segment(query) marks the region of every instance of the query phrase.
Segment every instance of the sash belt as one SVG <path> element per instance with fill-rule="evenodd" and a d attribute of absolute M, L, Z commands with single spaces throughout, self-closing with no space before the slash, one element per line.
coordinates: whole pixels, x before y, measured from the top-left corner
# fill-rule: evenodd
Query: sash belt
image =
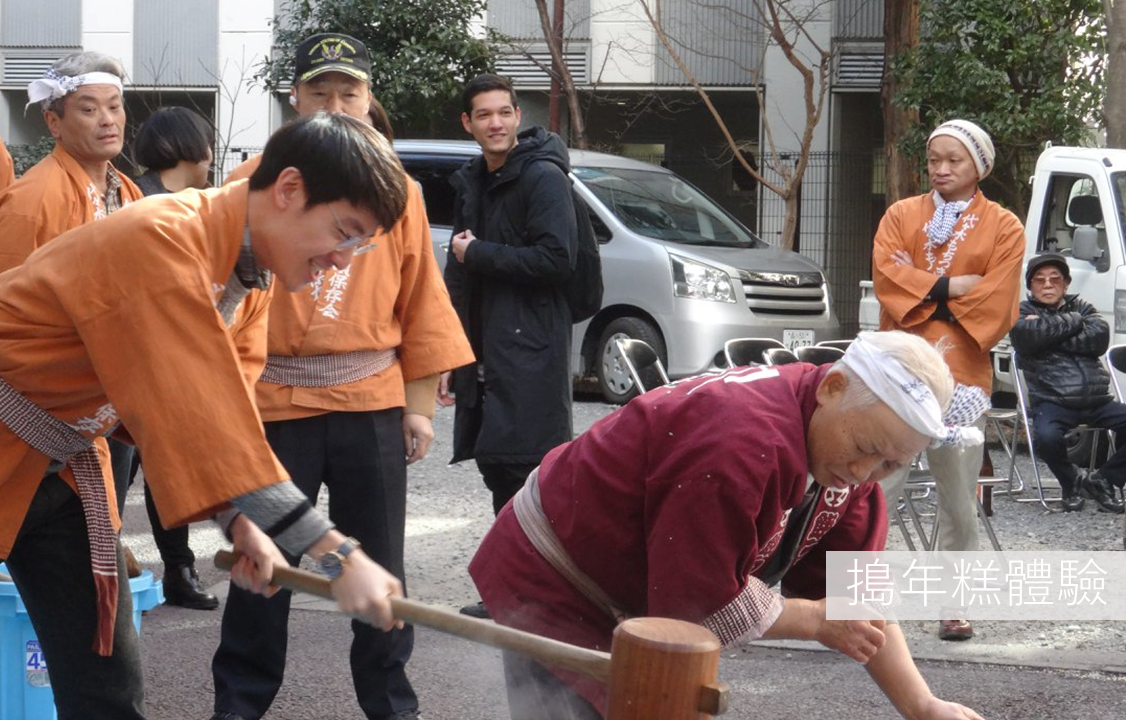
<path fill-rule="evenodd" d="M 397 351 L 393 348 L 376 351 L 358 351 L 335 354 L 308 356 L 268 356 L 260 381 L 274 384 L 308 388 L 331 387 L 351 383 L 377 374 L 391 367 L 396 359 Z"/>
<path fill-rule="evenodd" d="M 71 465 L 88 529 L 91 560 L 97 604 L 97 627 L 92 650 L 106 657 L 112 654 L 118 591 L 116 540 L 110 517 L 105 483 L 93 442 L 30 401 L 0 377 L 0 420 L 18 437 L 36 450 L 56 461 Z"/>
<path fill-rule="evenodd" d="M 630 616 L 616 605 L 602 589 L 574 563 L 563 547 L 543 511 L 538 488 L 538 467 L 530 473 L 524 486 L 518 491 L 513 500 L 513 509 L 521 528 L 539 554 L 583 595 L 597 607 L 620 623 Z"/>

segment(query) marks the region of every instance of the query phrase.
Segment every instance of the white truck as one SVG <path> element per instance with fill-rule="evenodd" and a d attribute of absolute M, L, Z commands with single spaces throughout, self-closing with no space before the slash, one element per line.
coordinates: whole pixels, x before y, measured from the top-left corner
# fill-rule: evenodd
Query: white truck
<path fill-rule="evenodd" d="M 1072 280 L 1069 292 L 1079 294 L 1098 308 L 1111 325 L 1111 344 L 1126 343 L 1126 202 L 1126 149 L 1055 147 L 1048 146 L 1038 158 L 1031 182 L 1032 192 L 1025 227 L 1025 260 L 1044 252 L 1057 252 L 1067 257 Z M 860 303 L 860 330 L 876 329 L 878 325 L 878 303 L 870 281 L 861 281 L 862 295 Z M 1008 353 L 1007 337 L 993 351 Z"/>

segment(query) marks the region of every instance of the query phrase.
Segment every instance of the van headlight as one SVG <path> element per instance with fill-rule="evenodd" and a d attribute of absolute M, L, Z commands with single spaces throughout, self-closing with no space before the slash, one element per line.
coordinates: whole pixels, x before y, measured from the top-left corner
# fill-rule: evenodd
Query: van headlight
<path fill-rule="evenodd" d="M 695 299 L 732 303 L 736 302 L 732 279 L 728 274 L 717 268 L 701 263 L 676 256 L 670 254 L 674 284 L 674 296 Z"/>

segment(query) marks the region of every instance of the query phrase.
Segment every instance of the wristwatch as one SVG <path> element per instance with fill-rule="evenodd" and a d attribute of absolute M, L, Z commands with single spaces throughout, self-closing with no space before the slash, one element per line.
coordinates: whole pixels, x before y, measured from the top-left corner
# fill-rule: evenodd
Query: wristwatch
<path fill-rule="evenodd" d="M 342 574 L 348 557 L 353 551 L 359 547 L 359 542 L 352 538 L 346 538 L 336 549 L 326 552 L 316 561 L 319 572 L 333 581 Z"/>

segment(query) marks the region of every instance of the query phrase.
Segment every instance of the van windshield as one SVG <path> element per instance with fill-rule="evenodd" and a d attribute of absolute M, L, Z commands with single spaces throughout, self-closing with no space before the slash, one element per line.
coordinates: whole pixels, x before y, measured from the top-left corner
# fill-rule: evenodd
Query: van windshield
<path fill-rule="evenodd" d="M 1126 172 L 1117 172 L 1112 174 L 1111 178 L 1114 189 L 1114 197 L 1119 220 L 1119 226 L 1121 230 L 1126 230 Z"/>
<path fill-rule="evenodd" d="M 681 178 L 671 173 L 642 170 L 614 168 L 574 167 L 571 172 L 631 231 L 648 237 L 688 245 L 745 248 L 760 248 L 768 246 L 709 198 Z"/>

